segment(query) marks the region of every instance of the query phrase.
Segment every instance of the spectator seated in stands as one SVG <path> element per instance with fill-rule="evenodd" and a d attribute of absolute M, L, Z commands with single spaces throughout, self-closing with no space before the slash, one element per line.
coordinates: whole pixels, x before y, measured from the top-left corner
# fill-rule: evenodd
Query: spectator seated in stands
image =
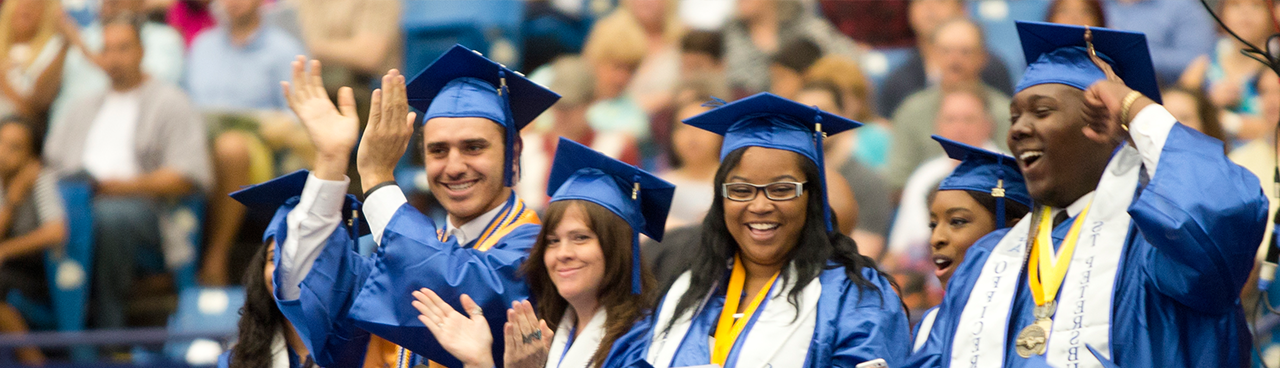
<path fill-rule="evenodd" d="M 737 2 L 736 17 L 724 26 L 725 59 L 727 78 L 736 98 L 771 90 L 769 67 L 774 55 L 780 54 L 781 49 L 802 39 L 815 43 L 824 54 L 837 54 L 856 59 L 862 55 L 860 49 L 852 40 L 840 33 L 829 22 L 806 9 L 804 2 L 784 0 L 742 0 Z"/>
<path fill-rule="evenodd" d="M 137 15 L 144 13 L 144 0 L 108 0 L 101 2 L 98 19 L 78 31 L 68 28 L 66 37 L 75 47 L 68 52 L 62 73 L 61 88 L 50 109 L 49 122 L 57 122 L 72 109 L 75 101 L 107 91 L 111 83 L 102 66 L 99 53 L 103 51 L 103 22 L 128 14 Z M 177 31 L 163 23 L 146 21 L 141 26 L 142 47 L 147 50 L 142 61 L 142 70 L 151 77 L 172 84 L 179 84 L 182 72 L 183 58 L 185 49 L 182 37 Z"/>
<path fill-rule="evenodd" d="M 0 120 L 0 263 L 0 297 L 16 290 L 28 298 L 48 300 L 49 284 L 46 278 L 44 251 L 62 245 L 67 235 L 64 205 L 57 188 L 57 180 L 54 173 L 44 168 L 40 162 L 38 132 L 35 126 L 26 119 L 10 116 Z M 4 333 L 21 333 L 27 331 L 27 325 L 16 310 L 6 304 L 0 303 L 0 330 Z M 34 348 L 24 348 L 17 351 L 18 358 L 25 364 L 39 364 L 44 360 L 41 352 Z"/>
<path fill-rule="evenodd" d="M 549 128 L 541 132 L 528 131 L 522 134 L 521 179 L 515 186 L 516 192 L 526 205 L 540 212 L 548 202 L 546 187 L 554 155 L 561 137 L 580 143 L 606 155 L 632 165 L 638 165 L 640 160 L 639 150 L 634 138 L 622 132 L 597 131 L 588 124 L 587 107 L 591 100 L 595 83 L 590 73 L 583 73 L 589 66 L 578 56 L 562 56 L 550 64 L 551 80 L 549 88 L 562 95 L 560 99 L 543 118 L 552 120 Z"/>
<path fill-rule="evenodd" d="M 770 80 L 770 93 L 789 99 L 795 99 L 797 94 L 805 84 L 805 76 L 810 67 L 823 56 L 822 51 L 812 42 L 802 39 L 784 46 L 772 59 L 772 63 L 769 68 Z"/>
<path fill-rule="evenodd" d="M 902 194 L 901 203 L 895 216 L 889 236 L 886 263 L 890 269 L 913 269 L 930 273 L 936 268 L 929 258 L 928 245 L 930 235 L 927 197 L 942 179 L 949 175 L 959 162 L 942 153 L 926 161 L 913 171 Z M 945 94 L 940 105 L 933 131 L 938 136 L 995 152 L 1002 152 L 994 142 L 992 133 L 997 125 L 993 116 L 995 111 L 1008 111 L 1007 107 L 1003 110 L 992 110 L 989 91 L 972 85 L 968 87 L 957 88 Z"/>
<path fill-rule="evenodd" d="M 17 114 L 39 122 L 43 128 L 48 108 L 57 92 L 67 48 L 67 44 L 60 32 L 66 27 L 62 8 L 58 2 L 42 0 L 13 0 L 0 6 L 0 38 L 0 116 Z"/>
<path fill-rule="evenodd" d="M 1267 68 L 1252 57 L 1239 51 L 1247 46 L 1228 34 L 1222 33 L 1215 47 L 1210 53 L 1199 55 L 1183 72 L 1178 84 L 1190 90 L 1203 90 L 1216 108 L 1222 110 L 1221 119 L 1233 143 L 1243 144 L 1263 136 L 1274 129 L 1275 120 L 1262 120 L 1261 103 L 1256 86 L 1258 79 Z M 1226 26 L 1251 44 L 1266 47 L 1268 37 L 1274 32 L 1267 0 L 1225 0 L 1220 3 L 1217 12 Z M 1153 61 L 1159 56 L 1152 42 Z"/>
<path fill-rule="evenodd" d="M 977 84 L 986 90 L 987 109 L 995 121 L 1009 122 L 1009 96 L 993 86 L 982 84 L 981 74 L 985 65 L 993 59 L 986 53 L 981 28 L 970 20 L 963 18 L 955 18 L 937 27 L 932 37 L 932 48 L 936 53 L 933 58 L 940 69 L 938 84 L 917 92 L 906 99 L 893 115 L 893 142 L 891 146 L 885 178 L 892 188 L 902 189 L 909 175 L 925 160 L 942 155 L 942 148 L 929 138 L 934 129 L 933 122 L 938 118 L 942 96 L 951 90 Z M 996 124 L 994 134 L 990 137 L 1004 137 L 1008 135 L 1009 124 Z M 1002 151 L 1006 145 L 1003 138 L 993 140 Z"/>
<path fill-rule="evenodd" d="M 940 27 L 957 18 L 967 19 L 964 0 L 911 0 L 908 10 L 908 19 L 916 36 L 917 44 L 905 62 L 890 72 L 884 87 L 880 92 L 877 111 L 889 117 L 913 94 L 939 83 L 945 83 L 947 63 L 944 59 L 947 50 L 940 50 L 934 39 Z M 981 81 L 1007 95 L 1012 93 L 1013 86 L 1005 62 L 984 47 L 971 51 L 969 58 L 987 60 L 979 67 Z M 928 141 L 928 134 L 925 134 L 922 139 Z"/>
<path fill-rule="evenodd" d="M 238 274 L 228 270 L 228 257 L 246 211 L 245 207 L 234 202 L 227 194 L 247 185 L 265 181 L 276 175 L 272 149 L 261 140 L 263 130 L 292 130 L 295 135 L 305 135 L 301 127 L 284 114 L 287 104 L 279 92 L 279 82 L 290 79 L 290 64 L 294 57 L 305 53 L 300 42 L 282 30 L 263 23 L 261 14 L 262 0 L 218 0 L 226 16 L 223 23 L 200 34 L 191 47 L 183 84 L 194 104 L 202 111 L 229 114 L 209 121 L 212 125 L 216 187 L 210 193 L 210 225 L 208 249 L 201 271 L 201 279 L 206 285 L 221 286 L 231 281 L 227 274 Z M 228 126 L 228 122 L 246 122 L 238 126 Z"/>
<path fill-rule="evenodd" d="M 589 65 L 594 81 L 594 97 L 586 112 L 591 127 L 600 132 L 617 132 L 627 134 L 642 141 L 650 137 L 649 117 L 645 111 L 626 90 L 632 81 L 637 68 L 645 55 L 645 50 L 637 46 L 645 44 L 645 37 L 642 28 L 634 18 L 621 13 L 616 13 L 598 21 L 593 27 L 584 46 L 582 55 Z"/>
<path fill-rule="evenodd" d="M 672 94 L 679 80 L 680 43 L 684 28 L 676 16 L 676 0 L 623 0 L 616 13 L 630 15 L 641 27 L 645 36 L 645 55 L 636 68 L 632 82 L 628 86 L 627 93 L 650 115 L 670 108 L 672 103 Z"/>
<path fill-rule="evenodd" d="M 838 136 L 827 139 L 824 145 L 825 154 L 824 159 L 827 166 L 838 172 L 853 190 L 858 207 L 858 219 L 856 227 L 849 235 L 857 242 L 859 253 L 878 260 L 882 254 L 888 233 L 890 218 L 894 210 L 890 201 L 890 194 L 880 176 L 853 158 L 849 151 L 853 148 L 848 144 L 835 144 L 835 141 L 849 142 L 847 138 Z M 842 103 L 847 100 L 835 84 L 821 82 L 810 82 L 803 86 L 794 100 L 803 104 L 817 107 L 825 111 L 847 111 Z M 856 133 L 867 126 L 852 131 Z"/>
<path fill-rule="evenodd" d="M 674 117 L 671 141 L 670 158 L 671 170 L 661 173 L 660 177 L 676 185 L 676 189 L 668 216 L 666 225 L 668 229 L 701 224 L 714 199 L 714 176 L 719 166 L 719 159 L 722 140 L 722 136 L 684 124 L 683 120 L 710 110 L 704 104 L 715 93 L 709 93 L 706 88 L 694 88 L 682 88 L 679 106 Z"/>
<path fill-rule="evenodd" d="M 401 68 L 403 56 L 400 25 L 401 13 L 401 0 L 295 0 L 298 24 L 302 33 L 302 40 L 311 57 L 320 60 L 324 65 L 326 89 L 334 97 L 341 86 L 352 86 L 358 110 L 362 114 L 367 111 L 373 84 L 378 83 L 382 74 L 391 68 Z M 361 115 L 362 125 L 366 117 Z"/>
<path fill-rule="evenodd" d="M 111 89 L 80 100 L 54 124 L 43 151 L 47 164 L 61 175 L 75 175 L 96 181 L 93 209 L 95 233 L 95 258 L 91 315 L 98 328 L 120 328 L 125 326 L 124 302 L 133 284 L 135 259 L 140 251 L 160 252 L 170 265 L 183 262 L 183 257 L 194 257 L 191 249 L 162 249 L 162 206 L 167 202 L 210 187 L 211 177 L 207 146 L 206 128 L 181 89 L 143 71 L 142 25 L 136 18 L 125 15 L 107 21 L 103 28 L 104 47 L 99 59 L 110 79 Z"/>
<path fill-rule="evenodd" d="M 874 91 L 870 81 L 866 77 L 857 61 L 838 55 L 826 55 L 819 59 L 809 68 L 804 77 L 805 84 L 817 83 L 834 85 L 842 98 L 838 105 L 842 107 L 839 115 L 861 122 L 864 126 L 827 143 L 835 151 L 848 153 L 867 167 L 877 172 L 883 171 L 886 164 L 891 132 L 891 126 L 889 121 L 876 113 L 872 99 Z"/>

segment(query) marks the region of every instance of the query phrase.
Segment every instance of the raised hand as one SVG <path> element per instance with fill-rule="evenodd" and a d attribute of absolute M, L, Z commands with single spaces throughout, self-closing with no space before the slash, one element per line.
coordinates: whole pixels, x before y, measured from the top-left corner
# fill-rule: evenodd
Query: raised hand
<path fill-rule="evenodd" d="M 358 148 L 357 157 L 357 169 L 360 175 L 363 187 L 366 191 L 383 182 L 394 180 L 393 172 L 397 163 L 405 151 L 413 131 L 413 125 L 416 115 L 409 111 L 405 89 L 405 77 L 393 68 L 382 79 L 382 89 L 376 90 L 372 93 L 369 119 Z"/>
<path fill-rule="evenodd" d="M 531 304 L 527 301 L 513 302 L 512 308 L 508 310 L 508 321 L 504 326 L 505 351 L 504 356 L 505 368 L 526 368 L 543 367 L 547 362 L 547 357 L 555 334 L 547 325 L 545 321 L 538 319 Z"/>
<path fill-rule="evenodd" d="M 338 93 L 338 106 L 334 106 L 326 92 L 321 77 L 321 66 L 319 60 L 311 60 L 308 67 L 305 56 L 299 56 L 292 64 L 292 82 L 281 82 L 285 99 L 290 107 L 299 118 L 306 129 L 316 150 L 317 156 L 313 175 L 324 180 L 342 180 L 347 170 L 350 153 L 355 144 L 359 130 L 359 123 L 352 88 L 342 87 Z"/>
<path fill-rule="evenodd" d="M 1084 91 L 1084 101 L 1086 117 L 1089 122 L 1083 129 L 1085 136 L 1093 141 L 1115 143 L 1128 139 L 1128 125 L 1135 115 L 1145 107 L 1155 102 L 1142 95 L 1128 106 L 1128 116 L 1122 117 L 1126 120 L 1121 122 L 1124 106 L 1124 100 L 1133 90 L 1120 81 L 1112 80 L 1103 80 L 1094 83 Z"/>
<path fill-rule="evenodd" d="M 430 289 L 424 288 L 412 293 L 416 300 L 411 303 L 421 313 L 419 319 L 428 329 L 445 350 L 465 364 L 466 367 L 480 367 L 489 368 L 494 366 L 491 353 L 493 340 L 488 323 L 483 314 L 483 310 L 467 295 L 461 295 L 461 302 L 469 317 L 457 312 Z"/>

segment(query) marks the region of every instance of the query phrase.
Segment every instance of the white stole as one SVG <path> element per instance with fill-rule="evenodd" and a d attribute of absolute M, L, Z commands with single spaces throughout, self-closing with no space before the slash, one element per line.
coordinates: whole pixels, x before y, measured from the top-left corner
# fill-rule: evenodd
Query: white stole
<path fill-rule="evenodd" d="M 564 347 L 568 342 L 572 328 L 576 325 L 576 314 L 570 306 L 562 318 L 555 333 L 545 366 L 549 368 L 573 368 L 590 367 L 591 359 L 600 346 L 605 334 L 605 326 L 607 319 L 605 307 L 599 307 L 583 331 L 578 332 L 567 352 Z"/>
<path fill-rule="evenodd" d="M 797 309 L 787 299 L 787 294 L 794 287 L 797 275 L 793 267 L 788 267 L 789 278 L 784 286 L 771 288 L 767 303 L 746 335 L 741 348 L 737 351 L 736 368 L 772 367 L 778 368 L 803 366 L 816 328 L 817 306 L 823 289 L 819 279 L 815 278 L 805 287 L 799 296 L 799 313 L 797 318 Z M 658 314 L 647 360 L 656 368 L 668 368 L 678 352 L 681 344 L 690 328 L 694 316 L 701 312 L 707 298 L 697 307 L 681 315 L 667 334 L 662 332 L 674 316 L 676 304 L 689 288 L 692 273 L 686 271 L 677 280 L 665 296 Z M 708 346 L 714 346 L 714 341 L 709 341 Z"/>
<path fill-rule="evenodd" d="M 930 333 L 936 319 L 939 308 L 932 308 L 926 312 L 918 330 L 916 332 L 915 340 L 914 340 L 912 352 L 919 351 L 920 348 L 927 342 L 929 333 Z"/>
<path fill-rule="evenodd" d="M 1137 186 L 1142 160 L 1136 149 L 1126 144 L 1107 165 L 1083 224 L 1080 236 L 1057 300 L 1058 306 L 1048 344 L 1046 359 L 1049 365 L 1057 367 L 1102 367 L 1085 346 L 1091 346 L 1106 358 L 1110 356 L 1110 322 L 1114 283 L 1131 220 L 1127 212 Z M 955 367 L 1002 367 L 1004 362 L 1007 333 L 1013 299 L 1022 274 L 1032 214 L 1028 214 L 999 242 L 987 260 L 960 316 L 953 342 L 950 366 Z"/>
<path fill-rule="evenodd" d="M 271 343 L 272 361 L 271 368 L 291 368 L 289 360 L 288 348 L 282 333 L 276 333 Z M 299 357 L 300 359 L 304 359 L 306 357 Z M 288 329 L 292 327 L 284 327 Z"/>

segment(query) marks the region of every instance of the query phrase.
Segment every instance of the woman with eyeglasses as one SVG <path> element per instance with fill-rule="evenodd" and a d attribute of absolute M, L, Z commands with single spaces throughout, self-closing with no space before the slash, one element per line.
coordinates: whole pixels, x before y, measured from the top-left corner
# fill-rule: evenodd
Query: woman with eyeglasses
<path fill-rule="evenodd" d="M 853 367 L 861 363 L 882 360 L 890 366 L 897 366 L 909 353 L 910 333 L 907 316 L 891 280 L 876 268 L 874 261 L 859 254 L 855 242 L 835 230 L 825 191 L 821 137 L 857 127 L 861 124 L 763 92 L 688 119 L 685 123 L 725 136 L 721 164 L 714 181 L 717 199 L 704 220 L 701 243 L 694 251 L 693 266 L 666 290 L 651 318 L 635 328 L 644 334 L 630 351 L 658 368 L 714 364 L 724 367 Z"/>

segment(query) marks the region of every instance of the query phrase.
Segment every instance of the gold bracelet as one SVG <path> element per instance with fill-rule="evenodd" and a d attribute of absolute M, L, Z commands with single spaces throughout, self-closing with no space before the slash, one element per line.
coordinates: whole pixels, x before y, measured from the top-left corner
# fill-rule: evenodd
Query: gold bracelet
<path fill-rule="evenodd" d="M 1120 125 L 1124 130 L 1128 131 L 1130 109 L 1135 102 L 1143 95 L 1137 91 L 1132 91 L 1122 100 L 1122 104 L 1120 114 Z"/>

